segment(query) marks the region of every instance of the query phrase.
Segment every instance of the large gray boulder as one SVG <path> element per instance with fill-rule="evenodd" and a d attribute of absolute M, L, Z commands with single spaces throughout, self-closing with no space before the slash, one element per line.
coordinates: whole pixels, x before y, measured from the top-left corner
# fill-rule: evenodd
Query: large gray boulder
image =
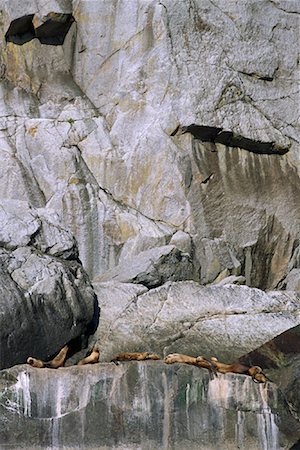
<path fill-rule="evenodd" d="M 158 247 L 140 253 L 134 257 L 126 259 L 117 266 L 109 271 L 95 278 L 95 282 L 116 281 L 128 283 L 142 284 L 149 288 L 153 288 L 161 285 L 168 281 L 177 281 L 189 279 L 193 279 L 194 271 L 190 255 L 182 252 L 174 245 Z"/>
<path fill-rule="evenodd" d="M 158 288 L 146 292 L 143 286 L 110 282 L 93 284 L 99 300 L 99 304 L 102 309 L 102 316 L 99 327 L 93 339 L 98 339 L 101 349 L 101 361 L 108 361 L 121 351 L 153 351 L 163 355 L 173 352 L 195 355 L 214 356 L 230 362 L 251 351 L 288 329 L 300 324 L 300 296 L 293 292 L 266 292 L 245 286 L 231 285 L 205 287 L 193 281 L 184 281 L 180 282 L 170 282 Z"/>
<path fill-rule="evenodd" d="M 146 450 L 161 448 L 171 450 L 233 450 L 239 448 L 269 450 L 289 449 L 300 437 L 300 425 L 293 416 L 281 393 L 274 384 L 260 385 L 253 383 L 250 377 L 230 374 L 211 378 L 207 370 L 189 366 L 176 364 L 172 366 L 157 361 L 153 362 L 131 362 L 118 365 L 110 364 L 65 368 L 54 371 L 50 369 L 34 369 L 28 366 L 19 366 L 0 372 L 0 446 L 4 448 L 8 445 L 11 450 L 35 448 L 82 448 L 89 450 L 123 449 Z"/>
<path fill-rule="evenodd" d="M 0 368 L 7 367 L 26 361 L 28 356 L 47 359 L 71 340 L 91 331 L 92 321 L 97 319 L 98 310 L 96 297 L 78 257 L 78 252 L 73 236 L 61 226 L 54 212 L 31 208 L 24 202 L 1 202 L 0 211 L 1 230 L 0 235 L 0 313 Z"/>

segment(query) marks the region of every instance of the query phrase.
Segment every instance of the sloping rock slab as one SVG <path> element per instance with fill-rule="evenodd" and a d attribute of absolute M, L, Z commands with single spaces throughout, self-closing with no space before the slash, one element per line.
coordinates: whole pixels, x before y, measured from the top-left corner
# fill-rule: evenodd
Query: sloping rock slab
<path fill-rule="evenodd" d="M 300 295 L 292 292 L 264 292 L 258 289 L 235 285 L 215 286 L 204 286 L 192 281 L 169 282 L 160 287 L 143 293 L 129 285 L 113 283 L 95 283 L 94 288 L 98 297 L 104 319 L 96 333 L 102 349 L 101 357 L 103 361 L 109 360 L 119 351 L 144 351 L 149 350 L 164 354 L 175 352 L 197 355 L 216 356 L 229 362 L 257 348 L 274 337 L 300 323 Z"/>
<path fill-rule="evenodd" d="M 285 368 L 290 365 L 291 362 L 296 355 L 300 357 L 300 326 L 298 326 L 291 328 L 270 340 L 248 354 L 243 356 L 240 361 L 250 366 L 255 359 L 256 364 L 269 368 Z"/>
<path fill-rule="evenodd" d="M 206 370 L 184 365 L 168 366 L 160 361 L 139 363 L 103 364 L 91 366 L 64 368 L 56 371 L 48 369 L 36 369 L 26 366 L 19 366 L 0 372 L 0 445 L 2 450 L 9 446 L 10 450 L 36 448 L 77 448 L 105 450 L 110 449 L 166 449 L 205 450 L 246 448 L 250 450 L 256 450 L 260 448 L 277 449 L 289 448 L 300 437 L 300 424 L 293 417 L 280 393 L 274 384 L 260 385 L 253 383 L 250 377 L 239 375 L 221 375 L 212 379 Z"/>
<path fill-rule="evenodd" d="M 189 254 L 181 252 L 178 248 L 172 245 L 167 245 L 144 251 L 133 257 L 125 260 L 117 266 L 96 278 L 96 281 L 102 282 L 111 280 L 130 283 L 142 284 L 150 288 L 156 287 L 164 283 L 169 280 L 176 281 L 189 279 L 193 279 L 193 266 Z"/>

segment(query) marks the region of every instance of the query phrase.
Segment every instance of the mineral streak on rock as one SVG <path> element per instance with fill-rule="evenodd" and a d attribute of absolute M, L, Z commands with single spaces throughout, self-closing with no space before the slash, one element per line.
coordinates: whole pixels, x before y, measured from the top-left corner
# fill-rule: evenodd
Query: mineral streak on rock
<path fill-rule="evenodd" d="M 87 450 L 113 448 L 147 449 L 152 448 L 202 450 L 245 448 L 252 450 L 288 448 L 298 439 L 300 424 L 294 419 L 277 387 L 273 384 L 257 385 L 248 377 L 241 375 L 219 375 L 217 379 L 204 369 L 181 365 L 168 366 L 158 361 L 145 362 L 126 362 L 119 365 L 109 364 L 64 368 L 55 371 L 34 369 L 28 366 L 19 366 L 0 372 L 0 410 L 2 419 L 0 425 L 0 445 L 5 444 L 14 450 L 23 447 L 30 448 L 36 445 L 44 447 L 66 446 L 70 448 L 83 447 Z"/>

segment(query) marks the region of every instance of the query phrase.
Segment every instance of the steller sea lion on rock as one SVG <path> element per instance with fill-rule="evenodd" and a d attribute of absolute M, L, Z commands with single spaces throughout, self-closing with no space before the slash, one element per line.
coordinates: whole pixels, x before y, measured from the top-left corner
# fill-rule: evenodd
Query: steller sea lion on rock
<path fill-rule="evenodd" d="M 224 374 L 227 373 L 234 373 L 248 375 L 252 377 L 253 381 L 260 383 L 265 383 L 266 381 L 270 381 L 262 371 L 262 369 L 258 366 L 246 366 L 238 363 L 232 364 L 226 364 L 219 362 L 217 358 L 213 357 L 209 360 L 201 356 L 196 357 L 192 357 L 187 355 L 174 353 L 166 356 L 164 361 L 168 364 L 176 363 L 183 363 L 207 369 L 215 373 L 219 372 Z"/>
<path fill-rule="evenodd" d="M 201 356 L 196 357 L 192 357 L 187 355 L 175 353 L 167 355 L 164 360 L 166 364 L 170 364 L 178 362 L 179 363 L 183 363 L 191 365 L 194 365 L 201 368 L 205 368 L 215 373 L 217 371 L 213 362 Z"/>
<path fill-rule="evenodd" d="M 31 365 L 32 367 L 41 368 L 51 368 L 55 369 L 63 366 L 65 362 L 68 350 L 68 345 L 65 345 L 60 351 L 56 357 L 51 360 L 47 362 L 31 357 L 27 358 L 27 363 Z"/>
<path fill-rule="evenodd" d="M 258 366 L 248 366 L 238 363 L 230 364 L 220 363 L 216 357 L 212 357 L 211 360 L 215 366 L 217 371 L 224 374 L 227 373 L 234 373 L 248 375 L 252 377 L 253 381 L 261 383 L 265 383 L 268 379 L 263 373 L 261 368 Z M 201 358 L 200 356 L 196 359 Z"/>
<path fill-rule="evenodd" d="M 77 365 L 81 366 L 82 365 L 90 364 L 94 364 L 99 362 L 100 353 L 99 349 L 97 345 L 95 345 L 92 349 L 90 354 L 86 357 L 78 362 Z"/>
<path fill-rule="evenodd" d="M 230 364 L 220 363 L 216 357 L 211 357 L 210 360 L 205 358 L 202 356 L 194 357 L 182 354 L 174 353 L 166 356 L 163 361 L 167 364 L 182 363 L 192 365 L 202 368 L 206 368 L 217 375 L 217 372 L 225 374 L 228 373 L 234 373 L 247 375 L 251 376 L 254 382 L 263 383 L 270 381 L 259 366 L 248 366 L 238 363 Z M 27 363 L 36 368 L 53 368 L 55 369 L 63 366 L 65 362 L 69 347 L 66 344 L 60 351 L 57 356 L 50 361 L 46 362 L 32 357 L 27 358 Z M 148 352 L 124 352 L 119 354 L 111 360 L 111 362 L 130 361 L 159 360 L 161 359 L 159 355 Z M 88 356 L 78 362 L 78 366 L 89 364 L 99 363 L 100 352 L 97 344 L 95 345 Z"/>
<path fill-rule="evenodd" d="M 148 360 L 159 360 L 161 359 L 159 355 L 148 352 L 122 352 L 124 353 L 119 353 L 116 357 L 111 360 L 111 362 L 124 361 L 130 361 L 135 360 L 139 361 Z"/>

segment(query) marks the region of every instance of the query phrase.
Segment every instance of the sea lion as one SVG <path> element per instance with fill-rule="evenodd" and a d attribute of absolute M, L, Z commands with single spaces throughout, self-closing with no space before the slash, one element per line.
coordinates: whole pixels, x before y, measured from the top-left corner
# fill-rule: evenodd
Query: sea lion
<path fill-rule="evenodd" d="M 45 362 L 43 362 L 43 361 L 32 357 L 28 357 L 27 362 L 29 364 L 33 367 L 40 368 L 44 368 L 45 366 Z"/>
<path fill-rule="evenodd" d="M 81 366 L 82 365 L 90 364 L 94 364 L 99 362 L 100 352 L 98 346 L 94 346 L 92 349 L 90 354 L 86 357 L 78 362 L 77 365 Z"/>
<path fill-rule="evenodd" d="M 65 362 L 67 353 L 69 348 L 68 349 L 68 345 L 65 345 L 60 351 L 55 358 L 47 362 L 31 357 L 27 358 L 27 363 L 31 365 L 32 367 L 41 368 L 51 368 L 55 369 L 63 366 Z"/>
<path fill-rule="evenodd" d="M 183 363 L 191 365 L 194 365 L 198 367 L 205 368 L 213 372 L 217 372 L 215 366 L 213 362 L 201 356 L 196 357 L 192 357 L 187 355 L 175 353 L 172 354 L 170 354 L 165 357 L 164 362 L 168 364 L 172 364 L 177 362 L 179 363 Z"/>
<path fill-rule="evenodd" d="M 148 360 L 159 360 L 161 359 L 159 355 L 148 352 L 122 352 L 124 353 L 119 353 L 116 357 L 111 360 L 111 362 L 122 361 L 130 361 L 135 360 L 139 361 Z"/>
<path fill-rule="evenodd" d="M 257 366 L 251 366 L 248 371 L 249 374 L 252 378 L 254 382 L 263 383 L 268 382 L 266 381 L 271 381 L 263 372 L 261 367 Z"/>
<path fill-rule="evenodd" d="M 227 364 L 219 362 L 216 357 L 211 357 L 211 360 L 215 367 L 217 371 L 224 374 L 227 373 L 234 373 L 248 375 L 252 377 L 253 381 L 260 383 L 264 383 L 269 380 L 263 373 L 262 369 L 258 366 L 247 366 L 239 363 Z M 201 357 L 198 357 L 199 359 L 200 362 Z"/>
<path fill-rule="evenodd" d="M 175 354 L 170 354 L 165 357 L 165 363 L 170 364 L 178 362 L 188 364 L 207 369 L 215 373 L 219 372 L 224 374 L 227 373 L 235 373 L 247 375 L 251 376 L 254 381 L 260 383 L 265 383 L 268 379 L 259 366 L 248 366 L 237 363 L 233 364 L 226 364 L 219 362 L 217 358 L 212 356 L 210 360 L 203 357 L 204 356 L 192 357 L 187 355 L 174 353 Z"/>

